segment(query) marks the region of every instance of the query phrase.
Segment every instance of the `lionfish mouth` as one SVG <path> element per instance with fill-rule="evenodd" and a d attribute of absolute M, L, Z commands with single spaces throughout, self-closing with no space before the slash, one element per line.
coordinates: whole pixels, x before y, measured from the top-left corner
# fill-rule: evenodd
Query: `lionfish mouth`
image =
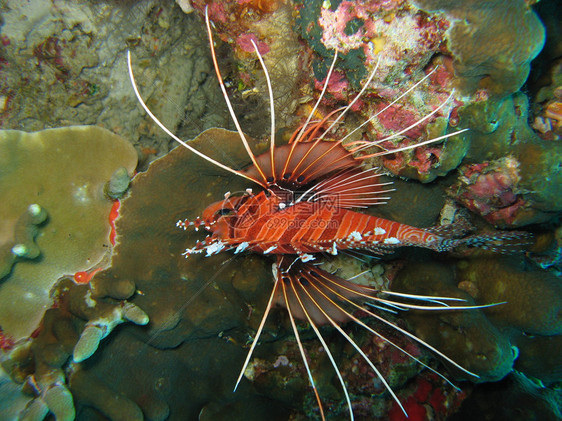
<path fill-rule="evenodd" d="M 326 416 L 304 344 L 296 324 L 297 319 L 307 321 L 326 353 L 344 393 L 350 420 L 354 419 L 352 401 L 342 374 L 326 340 L 319 329 L 319 325 L 328 325 L 338 332 L 366 362 L 404 414 L 408 415 L 405 408 L 380 371 L 367 355 L 342 326 L 351 321 L 453 385 L 447 378 L 362 320 L 365 316 L 393 330 L 426 348 L 469 376 L 478 377 L 426 342 L 381 315 L 387 313 L 396 314 L 403 310 L 450 311 L 479 309 L 499 304 L 467 306 L 460 298 L 404 294 L 359 285 L 322 269 L 315 261 L 320 253 L 303 249 L 285 253 L 273 244 L 269 246 L 250 241 L 210 237 L 211 239 L 187 250 L 183 255 L 204 252 L 209 256 L 229 249 L 235 252 L 251 251 L 277 255 L 277 261 L 273 265 L 274 285 L 262 318 L 233 389 L 237 389 L 249 364 L 272 308 L 277 304 L 286 308 L 307 375 L 317 401 L 320 417 L 325 420 Z M 252 163 L 252 167 L 245 171 L 236 170 L 200 152 L 171 132 L 148 108 L 141 96 L 134 78 L 130 51 L 127 56 L 130 79 L 135 93 L 141 105 L 152 120 L 174 140 L 203 159 L 222 169 L 252 182 L 271 194 L 280 186 L 297 188 L 329 174 L 336 174 L 338 181 L 312 183 L 313 188 L 304 190 L 291 201 L 280 201 L 277 210 L 283 211 L 300 203 L 311 203 L 333 195 L 334 190 L 348 194 L 340 204 L 342 208 L 365 207 L 384 202 L 388 197 L 382 195 L 392 190 L 380 190 L 387 183 L 377 184 L 376 191 L 371 188 L 377 174 L 362 170 L 350 182 L 351 175 L 344 173 L 359 167 L 365 159 L 399 152 L 437 142 L 465 131 L 461 130 L 404 147 L 398 147 L 391 150 L 382 148 L 381 144 L 397 138 L 436 115 L 452 97 L 453 93 L 435 109 L 411 125 L 392 135 L 375 142 L 365 140 L 349 141 L 349 137 L 414 90 L 430 77 L 430 73 L 399 96 L 385 108 L 358 127 L 344 138 L 328 142 L 324 139 L 339 123 L 365 92 L 377 72 L 378 63 L 357 95 L 347 106 L 336 110 L 319 123 L 312 120 L 325 93 L 338 57 L 336 50 L 321 94 L 305 122 L 294 134 L 289 144 L 281 147 L 275 144 L 275 115 L 272 87 L 267 69 L 255 43 L 251 41 L 264 72 L 268 87 L 271 121 L 271 135 L 269 152 L 259 156 L 254 155 L 236 116 L 227 93 L 216 58 L 209 14 L 206 8 L 205 19 L 214 66 L 225 101 L 242 143 Z M 178 221 L 178 225 L 182 230 L 190 226 L 208 228 L 227 215 L 217 215 L 217 220 L 203 223 L 199 218 L 192 222 Z M 345 238 L 351 245 L 355 241 L 360 242 L 364 236 L 356 230 Z M 326 252 L 336 255 L 343 243 L 327 245 Z M 363 151 L 378 146 L 381 151 L 368 153 Z M 325 158 L 337 155 L 337 159 L 331 161 Z M 387 246 L 394 245 L 389 240 Z M 241 212 L 242 206 L 236 212 Z"/>

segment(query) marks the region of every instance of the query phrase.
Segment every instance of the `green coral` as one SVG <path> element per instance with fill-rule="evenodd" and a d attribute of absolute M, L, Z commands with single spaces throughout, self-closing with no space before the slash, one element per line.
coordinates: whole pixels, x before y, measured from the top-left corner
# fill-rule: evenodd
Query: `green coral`
<path fill-rule="evenodd" d="M 460 107 L 458 113 L 462 125 L 472 129 L 465 135 L 471 140 L 465 161 L 480 163 L 510 156 L 517 160 L 521 179 L 515 187 L 527 204 L 523 208 L 515 221 L 518 226 L 533 223 L 539 223 L 547 221 L 562 210 L 562 203 L 559 199 L 562 194 L 562 173 L 559 169 L 562 158 L 562 151 L 557 143 L 541 139 L 529 126 L 528 119 L 529 104 L 526 94 L 516 93 L 503 99 L 491 99 L 476 102 Z"/>
<path fill-rule="evenodd" d="M 11 242 L 6 238 L 6 234 L 1 236 L 5 238 L 0 247 L 0 280 L 9 274 L 14 263 L 19 259 L 34 259 L 38 257 L 41 252 L 35 241 L 38 232 L 39 226 L 45 222 L 47 218 L 47 212 L 39 204 L 30 204 L 23 215 L 19 217 L 14 225 L 14 230 Z"/>
<path fill-rule="evenodd" d="M 314 60 L 313 65 L 314 76 L 318 80 L 324 80 L 326 76 L 335 52 L 326 48 L 322 41 L 323 30 L 318 23 L 318 17 L 323 6 L 324 2 L 321 0 L 306 1 L 306 5 L 299 9 L 299 13 L 296 19 L 296 30 L 301 36 L 310 46 L 314 52 L 321 56 L 323 60 Z M 364 63 L 366 58 L 363 49 L 359 48 L 345 53 L 339 52 L 338 68 L 345 72 L 347 79 L 356 90 L 361 89 L 361 82 L 365 77 L 367 73 Z M 362 25 L 358 19 L 349 21 L 348 26 L 354 34 Z M 336 10 L 341 1 L 332 1 L 330 4 L 330 10 Z"/>
<path fill-rule="evenodd" d="M 455 73 L 460 77 L 463 88 L 472 93 L 478 88 L 485 88 L 495 96 L 503 97 L 519 90 L 526 80 L 530 70 L 530 62 L 541 50 L 545 41 L 545 30 L 540 20 L 524 0 L 414 0 L 417 5 L 427 11 L 443 11 L 452 23 L 447 34 L 447 45 L 454 58 Z"/>
<path fill-rule="evenodd" d="M 95 126 L 75 126 L 32 133 L 10 130 L 0 131 L 0 213 L 2 217 L 1 242 L 4 255 L 1 266 L 6 269 L 14 260 L 14 250 L 23 257 L 35 257 L 41 252 L 41 260 L 23 260 L 12 268 L 11 274 L 0 282 L 0 324 L 5 334 L 18 339 L 28 336 L 35 330 L 45 309 L 51 306 L 50 290 L 58 278 L 64 275 L 86 270 L 100 262 L 110 248 L 108 237 L 110 228 L 108 217 L 112 204 L 103 194 L 103 186 L 117 169 L 124 166 L 132 174 L 137 162 L 137 153 L 128 142 L 106 130 Z M 48 223 L 37 232 L 37 223 L 45 219 L 44 208 L 49 214 Z"/>

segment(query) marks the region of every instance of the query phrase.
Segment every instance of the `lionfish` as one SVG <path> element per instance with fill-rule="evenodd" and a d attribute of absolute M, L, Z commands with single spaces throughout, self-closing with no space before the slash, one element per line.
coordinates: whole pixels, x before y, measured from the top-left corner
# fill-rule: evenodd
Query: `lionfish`
<path fill-rule="evenodd" d="M 330 113 L 320 121 L 312 120 L 328 86 L 338 55 L 336 51 L 320 95 L 305 123 L 295 130 L 288 144 L 275 145 L 275 114 L 272 87 L 268 71 L 255 43 L 254 48 L 266 78 L 270 103 L 271 133 L 268 152 L 258 156 L 254 154 L 234 112 L 217 62 L 209 16 L 206 9 L 205 19 L 213 63 L 227 107 L 252 164 L 244 170 L 235 170 L 200 152 L 174 134 L 159 121 L 142 99 L 133 75 L 130 51 L 127 58 L 130 78 L 137 100 L 153 121 L 172 138 L 184 147 L 220 168 L 252 182 L 262 188 L 258 194 L 248 188 L 244 194 L 234 197 L 227 193 L 224 199 L 208 206 L 201 216 L 192 221 L 180 220 L 176 225 L 184 230 L 191 226 L 208 230 L 211 234 L 183 253 L 186 257 L 195 253 L 204 253 L 208 256 L 230 250 L 236 254 L 246 251 L 277 256 L 273 265 L 274 285 L 268 303 L 234 388 L 236 390 L 250 361 L 271 310 L 276 305 L 286 307 L 297 344 L 323 420 L 325 413 L 296 323 L 296 319 L 307 321 L 322 345 L 343 389 L 350 419 L 354 419 L 350 396 L 338 366 L 318 326 L 331 325 L 348 341 L 365 360 L 406 416 L 406 410 L 383 376 L 366 354 L 342 328 L 342 324 L 352 321 L 388 343 L 450 383 L 445 376 L 428 366 L 354 315 L 356 309 L 427 348 L 463 372 L 473 377 L 478 377 L 421 339 L 375 312 L 377 308 L 395 313 L 399 310 L 458 310 L 482 308 L 500 304 L 464 305 L 460 298 L 415 295 L 382 290 L 345 280 L 313 263 L 321 252 L 336 255 L 341 251 L 364 251 L 377 255 L 390 253 L 398 247 L 413 246 L 439 251 L 448 251 L 462 245 L 495 249 L 521 238 L 521 233 L 502 233 L 459 237 L 446 227 L 422 229 L 351 210 L 386 203 L 389 183 L 380 182 L 378 169 L 363 169 L 361 165 L 365 159 L 399 152 L 436 142 L 463 133 L 464 129 L 409 146 L 387 149 L 374 153 L 361 153 L 366 149 L 396 138 L 427 120 L 440 111 L 451 98 L 452 94 L 429 114 L 395 134 L 375 142 L 363 140 L 345 142 L 352 133 L 341 139 L 326 138 L 366 90 L 377 71 L 378 63 L 357 95 L 351 103 Z M 430 77 L 429 73 L 382 110 L 353 131 L 359 130 Z"/>

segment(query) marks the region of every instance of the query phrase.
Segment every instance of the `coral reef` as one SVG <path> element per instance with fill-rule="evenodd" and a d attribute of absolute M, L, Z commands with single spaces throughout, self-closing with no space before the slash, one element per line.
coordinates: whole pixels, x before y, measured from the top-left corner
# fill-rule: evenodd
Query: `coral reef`
<path fill-rule="evenodd" d="M 336 47 L 340 53 L 333 79 L 327 87 L 327 95 L 324 103 L 332 108 L 352 100 L 371 72 L 376 68 L 376 74 L 364 96 L 354 109 L 361 117 L 360 122 L 375 116 L 361 135 L 373 140 L 381 140 L 411 125 L 436 108 L 446 99 L 451 87 L 452 74 L 443 67 L 430 77 L 430 83 L 418 86 L 414 94 L 408 96 L 396 106 L 393 101 L 431 70 L 445 64 L 446 60 L 435 56 L 443 51 L 444 36 L 449 23 L 439 15 L 429 15 L 413 7 L 407 1 L 385 2 L 335 2 L 328 7 L 321 0 L 299 5 L 296 27 L 312 52 L 310 66 L 313 70 L 315 88 L 320 91 L 325 81 L 327 70 Z M 394 174 L 427 182 L 444 175 L 459 165 L 469 145 L 462 135 L 439 144 L 430 145 L 407 153 L 400 153 L 383 160 L 383 165 Z M 454 106 L 448 103 L 437 116 L 404 133 L 404 140 L 383 142 L 382 147 L 404 146 L 413 143 L 415 139 L 436 137 L 452 131 L 447 118 Z M 338 132 L 338 137 L 347 134 L 354 126 L 344 125 Z"/>
<path fill-rule="evenodd" d="M 277 120 L 285 125 L 292 122 L 286 115 L 305 116 L 310 108 L 305 104 L 322 90 L 335 48 L 341 53 L 322 105 L 331 109 L 351 101 L 374 68 L 377 72 L 366 93 L 353 109 L 362 121 L 377 115 L 363 131 L 354 136 L 380 140 L 413 123 L 440 105 L 455 86 L 461 85 L 465 96 L 458 95 L 433 118 L 405 133 L 405 139 L 380 146 L 403 145 L 452 132 L 455 127 L 467 127 L 487 133 L 496 132 L 497 141 L 483 140 L 479 133 L 465 133 L 448 139 L 440 144 L 434 144 L 384 159 L 382 164 L 394 174 L 427 182 L 448 173 L 459 165 L 469 149 L 486 155 L 508 141 L 509 119 L 518 121 L 517 135 L 519 139 L 527 138 L 530 131 L 525 121 L 526 109 L 519 94 L 514 117 L 495 118 L 492 114 L 501 105 L 507 109 L 511 99 L 502 100 L 519 89 L 528 75 L 530 62 L 542 48 L 545 36 L 543 26 L 524 1 L 508 2 L 498 0 L 484 4 L 475 0 L 470 3 L 429 1 L 353 2 L 346 1 L 327 3 L 319 0 L 305 3 L 295 2 L 260 11 L 250 2 L 234 2 L 226 6 L 213 2 L 209 3 L 210 18 L 217 24 L 217 36 L 233 45 L 236 67 L 227 73 L 227 79 L 232 77 L 234 88 L 230 92 L 242 96 L 256 96 L 266 103 L 267 91 L 251 48 L 244 48 L 243 39 L 250 37 L 263 46 L 264 58 L 271 72 L 274 89 L 283 91 L 283 95 L 276 95 L 277 108 L 282 116 Z M 286 56 L 294 50 L 294 38 L 276 37 L 280 27 L 290 23 L 286 10 L 293 6 L 295 18 L 294 28 L 306 42 L 307 52 L 299 63 L 287 62 Z M 417 87 L 414 94 L 407 96 L 397 106 L 391 102 L 433 68 L 429 83 Z M 359 124 L 351 119 L 340 127 L 336 135 L 344 136 Z M 535 216 L 522 223 L 539 222 L 549 217 L 540 215 L 547 207 L 540 204 Z M 505 157 L 507 152 L 471 161 L 476 163 Z M 524 35 L 510 29 L 515 23 L 529 31 Z M 195 7 L 202 11 L 204 2 L 195 2 Z M 225 19 L 229 15 L 244 17 L 236 20 Z M 531 208 L 535 205 L 535 198 L 527 198 Z M 470 25 L 463 19 L 468 12 L 470 16 Z M 501 22 L 499 30 L 490 22 Z M 555 112 L 556 105 L 551 105 L 548 113 Z M 280 66 L 279 55 L 285 56 Z M 544 168 L 545 173 L 551 170 L 549 166 Z M 466 42 L 467 36 L 475 42 Z M 467 116 L 477 111 L 479 115 Z M 320 116 L 327 112 L 321 109 Z"/>
<path fill-rule="evenodd" d="M 53 4 L 40 0 L 25 1 L 7 0 L 2 9 L 2 25 L 0 30 L 0 122 L 3 128 L 32 131 L 75 124 L 93 124 L 102 126 L 130 140 L 137 146 L 143 160 L 149 160 L 170 150 L 170 140 L 166 135 L 142 123 L 144 118 L 131 91 L 125 63 L 126 50 L 130 48 L 141 63 L 137 72 L 141 82 L 148 87 L 144 92 L 153 110 L 173 129 L 185 124 L 187 135 L 193 136 L 203 128 L 224 124 L 226 115 L 221 114 L 224 105 L 214 79 L 207 77 L 212 71 L 208 57 L 208 42 L 196 15 L 184 15 L 179 8 L 170 7 L 170 2 L 161 0 L 119 3 L 104 1 L 97 3 L 80 3 L 70 0 L 54 0 Z M 148 60 L 160 60 L 160 65 L 143 71 Z"/>
<path fill-rule="evenodd" d="M 46 313 L 40 331 L 26 351 L 16 348 L 8 362 L 12 376 L 36 385 L 31 392 L 37 398 L 28 406 L 53 409 L 45 401 L 44 394 L 58 384 L 65 384 L 73 394 L 77 417 L 95 410 L 113 419 L 141 419 L 143 414 L 150 419 L 165 419 L 168 412 L 194 418 L 208 402 L 231 402 L 235 399 L 258 399 L 245 384 L 237 395 L 232 395 L 232 388 L 242 363 L 249 332 L 245 326 L 257 327 L 269 292 L 269 270 L 267 263 L 251 256 L 229 265 L 230 256 L 222 255 L 207 259 L 199 255 L 185 261 L 180 252 L 201 236 L 195 232 L 187 234 L 175 227 L 175 222 L 186 215 L 200 214 L 210 197 L 219 197 L 224 194 L 225 179 L 234 188 L 242 189 L 245 183 L 232 180 L 181 147 L 153 163 L 147 173 L 138 174 L 132 182 L 131 195 L 123 200 L 117 225 L 117 245 L 111 260 L 111 267 L 95 274 L 90 283 L 77 285 L 68 277 L 58 283 L 54 292 L 58 305 Z M 232 163 L 245 162 L 244 153 L 238 146 L 238 134 L 217 129 L 201 134 L 198 145 L 208 154 L 219 147 L 227 153 Z M 140 330 L 127 325 L 109 342 L 102 339 L 118 324 L 128 320 L 144 325 L 150 318 L 149 328 Z M 101 344 L 105 344 L 103 351 L 88 358 Z M 124 360 L 106 357 L 109 355 L 129 355 Z M 184 390 L 191 398 L 187 400 L 177 390 Z M 248 314 L 249 302 L 257 307 Z M 170 195 L 169 186 L 174 186 L 174 194 Z M 92 387 L 100 392 L 92 395 Z"/>
<path fill-rule="evenodd" d="M 257 59 L 249 40 L 254 40 L 263 55 L 275 91 L 276 117 L 279 127 L 293 127 L 311 111 L 311 102 L 321 90 L 336 46 L 341 54 L 327 88 L 327 92 L 317 116 L 321 117 L 331 110 L 353 99 L 371 72 L 377 67 L 376 75 L 365 95 L 353 108 L 364 121 L 376 114 L 380 114 L 368 127 L 356 133 L 354 139 L 363 136 L 375 140 L 380 140 L 418 120 L 442 104 L 446 100 L 451 89 L 452 74 L 443 67 L 447 60 L 433 56 L 441 51 L 444 34 L 448 23 L 437 15 L 431 16 L 402 1 L 384 5 L 370 2 L 338 2 L 328 7 L 322 1 L 307 2 L 305 8 L 302 2 L 286 2 L 264 10 L 255 7 L 252 2 L 237 2 L 225 3 L 196 1 L 193 6 L 202 13 L 203 3 L 207 4 L 211 20 L 215 23 L 216 37 L 231 44 L 235 66 L 222 59 L 223 74 L 235 103 L 242 101 L 248 102 L 253 109 L 241 109 L 240 115 L 245 129 L 255 136 L 264 136 L 263 115 L 254 113 L 256 108 L 262 109 L 268 101 L 267 87 Z M 460 136 L 410 154 L 402 154 L 389 160 L 386 167 L 394 173 L 428 182 L 447 173 L 458 166 L 468 147 L 467 139 Z M 453 103 L 445 105 L 435 118 L 427 120 L 418 127 L 408 131 L 401 145 L 409 144 L 419 137 L 439 136 L 452 131 L 448 124 L 448 116 L 453 108 Z M 431 70 L 440 67 L 430 78 L 431 82 L 420 86 L 398 106 L 392 103 L 400 93 L 410 88 Z M 287 28 L 292 25 L 306 42 L 306 53 L 300 55 L 294 32 L 287 34 Z M 347 134 L 359 125 L 355 118 L 339 127 L 337 137 Z M 362 46 L 364 38 L 370 41 Z M 239 19 L 226 19 L 230 15 Z"/>
<path fill-rule="evenodd" d="M 312 419 L 318 415 L 296 344 L 287 337 L 290 327 L 279 314 L 268 324 L 247 375 L 235 395 L 231 393 L 251 337 L 258 325 L 270 291 L 270 271 L 267 259 L 251 255 L 233 257 L 221 254 L 207 258 L 195 254 L 184 261 L 180 252 L 202 237 L 198 233 L 176 229 L 174 221 L 199 214 L 211 198 L 223 195 L 226 183 L 234 194 L 248 185 L 225 174 L 183 149 L 176 149 L 133 179 L 130 196 L 123 200 L 117 225 L 117 244 L 110 267 L 94 274 L 90 283 L 78 285 L 67 277 L 56 286 L 57 307 L 47 312 L 38 335 L 25 350 L 16 349 L 6 365 L 13 377 L 34 385 L 28 411 L 36 407 L 53 412 L 45 393 L 64 383 L 72 394 L 77 417 L 100 413 L 113 419 L 165 419 L 179 413 L 189 417 L 202 413 L 210 419 L 233 410 L 243 418 L 254 404 L 258 414 L 266 414 L 264 407 L 274 408 L 280 421 L 304 410 Z M 414 316 L 409 319 L 415 333 L 481 376 L 480 381 L 498 380 L 510 372 L 517 354 L 510 336 L 503 331 L 502 319 L 486 310 Z M 379 365 L 403 401 L 415 414 L 423 408 L 443 417 L 455 409 L 466 396 L 437 378 L 416 378 L 422 367 L 363 330 L 352 329 L 354 338 Z M 412 292 L 462 297 L 486 302 L 513 298 L 493 295 L 474 283 L 489 279 L 482 273 L 496 261 L 476 261 L 460 267 L 464 276 L 456 275 L 451 264 L 401 262 L 392 286 Z M 328 331 L 327 336 L 355 399 L 358 419 L 382 419 L 396 412 L 379 382 L 373 381 L 367 366 L 337 333 Z M 310 352 L 312 368 L 318 376 L 319 390 L 332 414 L 345 415 L 341 392 L 334 384 L 334 374 L 324 351 L 312 339 L 311 331 L 301 330 Z M 214 129 L 204 133 L 192 144 L 207 154 L 221 149 L 236 168 L 247 160 L 235 133 Z M 532 328 L 511 317 L 511 306 L 502 314 L 510 328 L 543 334 L 555 334 L 558 328 L 542 329 L 557 311 L 553 305 L 534 313 L 538 328 Z M 520 277 L 522 282 L 541 282 L 539 272 L 529 275 L 498 262 L 495 277 Z M 433 364 L 428 352 L 391 332 L 383 332 L 422 361 Z M 439 205 L 420 206 L 425 210 L 415 217 L 418 222 L 435 220 Z M 419 186 L 426 193 L 409 190 L 431 203 L 430 186 Z M 536 295 L 549 294 L 554 301 L 557 291 L 538 290 Z M 116 333 L 110 334 L 113 327 L 128 320 Z M 385 276 L 391 276 L 393 263 L 388 263 Z"/>
<path fill-rule="evenodd" d="M 528 375 L 539 378 L 560 380 L 561 361 L 555 357 L 544 363 L 534 350 L 538 343 L 559 341 L 562 330 L 562 321 L 560 309 L 562 305 L 562 290 L 558 279 L 548 272 L 524 267 L 518 258 L 482 257 L 459 260 L 455 266 L 443 264 L 428 263 L 406 266 L 393 281 L 390 287 L 404 292 L 448 296 L 457 296 L 478 303 L 503 303 L 483 310 L 457 313 L 443 313 L 437 319 L 420 313 L 404 316 L 412 323 L 417 334 L 436 346 L 465 367 L 479 375 L 478 381 L 492 381 L 501 379 L 511 371 L 514 365 L 525 373 L 526 368 L 530 367 Z"/>
<path fill-rule="evenodd" d="M 101 263 L 109 248 L 108 237 L 110 230 L 108 216 L 113 203 L 103 195 L 104 185 L 118 168 L 125 167 L 131 175 L 137 164 L 137 154 L 130 144 L 107 130 L 94 126 L 78 126 L 30 133 L 6 130 L 0 132 L 0 153 L 1 159 L 0 185 L 2 224 L 2 249 L 8 252 L 1 255 L 5 278 L 0 281 L 0 325 L 5 335 L 18 339 L 29 336 L 37 326 L 46 308 L 51 306 L 50 290 L 59 277 L 88 269 Z M 23 260 L 10 269 L 15 257 L 36 257 L 41 253 L 41 260 Z M 37 223 L 43 223 L 37 236 Z"/>
<path fill-rule="evenodd" d="M 489 99 L 475 102 L 459 108 L 458 113 L 461 124 L 470 127 L 470 147 L 464 161 L 472 164 L 460 169 L 459 182 L 449 193 L 499 227 L 509 227 L 549 221 L 562 210 L 562 204 L 560 200 L 562 181 L 558 168 L 561 158 L 561 150 L 556 142 L 542 139 L 528 126 L 528 99 L 523 93 L 517 93 L 505 99 L 497 101 Z M 484 174 L 479 174 L 479 169 L 483 170 Z"/>
<path fill-rule="evenodd" d="M 165 1 L 76 3 L 69 0 L 54 0 L 55 8 L 37 0 L 22 2 L 8 0 L 0 36 L 0 117 L 3 127 L 34 129 L 76 122 L 100 124 L 124 135 L 138 146 L 144 169 L 152 157 L 168 152 L 170 141 L 139 111 L 127 80 L 124 52 L 129 47 L 143 98 L 168 127 L 188 139 L 209 126 L 229 125 L 208 57 L 208 41 L 200 25 L 205 4 L 214 23 L 219 64 L 244 129 L 259 138 L 266 135 L 267 86 L 251 42 L 256 42 L 270 72 L 275 93 L 278 127 L 295 127 L 304 120 L 323 86 L 336 46 L 341 54 L 315 119 L 352 100 L 377 64 L 374 81 L 333 136 L 344 136 L 368 118 L 380 113 L 349 140 L 380 140 L 405 128 L 440 106 L 456 87 L 453 97 L 436 115 L 381 147 L 403 146 L 467 127 L 471 130 L 439 143 L 371 162 L 398 176 L 429 183 L 400 182 L 388 207 L 368 210 L 395 220 L 421 226 L 433 226 L 445 201 L 444 191 L 498 228 L 550 222 L 561 214 L 560 187 L 558 67 L 553 67 L 552 83 L 533 100 L 534 133 L 529 125 L 528 100 L 519 90 L 544 39 L 544 29 L 529 5 L 533 0 L 453 1 L 428 0 L 348 1 L 177 1 L 185 12 Z M 99 133 L 83 145 L 60 146 L 70 158 L 58 153 L 52 160 L 18 162 L 13 181 L 3 183 L 13 167 L 0 162 L 0 191 L 11 214 L 2 227 L 0 298 L 0 349 L 5 349 L 3 366 L 24 393 L 2 377 L 2 401 L 12 401 L 14 408 L 0 407 L 0 418 L 17 417 L 17 408 L 30 401 L 22 416 L 39 419 L 50 413 L 58 419 L 175 419 L 317 419 L 318 410 L 287 321 L 278 311 L 266 326 L 252 363 L 235 395 L 232 389 L 270 293 L 271 263 L 261 256 L 181 256 L 181 251 L 204 236 L 175 229 L 176 220 L 196 216 L 210 201 L 249 187 L 182 150 L 174 150 L 133 179 L 130 196 L 114 204 L 103 196 L 121 197 L 132 176 L 134 152 L 128 148 L 129 165 L 95 143 L 107 135 Z M 516 401 L 543 395 L 532 403 L 545 418 L 560 416 L 548 401 L 548 389 L 532 388 L 523 375 L 547 386 L 560 383 L 560 287 L 554 274 L 560 267 L 560 241 L 551 249 L 532 258 L 552 271 L 540 271 L 518 258 L 479 256 L 434 259 L 428 252 L 401 250 L 388 262 L 331 262 L 342 275 L 364 270 L 392 289 L 417 293 L 456 296 L 480 304 L 508 302 L 479 311 L 400 315 L 395 320 L 480 376 L 479 383 L 508 378 L 491 386 L 465 383 L 460 392 L 370 334 L 350 326 L 345 328 L 381 367 L 413 419 L 444 419 L 459 409 L 474 418 L 491 411 L 483 395 L 496 387 L 511 391 Z M 351 347 L 328 327 L 326 334 L 352 395 L 357 419 L 402 419 L 402 414 Z M 336 420 L 346 415 L 345 402 L 326 354 L 303 324 L 301 329 L 325 406 Z M 213 129 L 200 135 L 193 145 L 236 169 L 248 163 L 236 134 Z M 108 162 L 95 179 L 97 210 L 74 203 L 89 197 L 76 170 Z M 40 189 L 26 198 L 21 185 L 63 185 L 71 173 L 76 184 L 67 197 Z M 429 352 L 397 335 L 392 338 L 427 365 L 445 372 Z M 426 75 L 428 79 L 396 104 L 392 102 Z M 16 343 L 12 337 L 29 337 L 44 312 L 41 324 L 28 341 Z M 41 296 L 31 312 L 24 300 Z M 112 260 L 95 264 L 114 246 Z M 9 184 L 19 192 L 5 197 L 3 187 Z M 468 379 L 451 368 L 449 378 Z M 78 159 L 73 146 L 88 154 Z M 45 167 L 50 161 L 64 172 Z M 50 293 L 54 281 L 66 274 Z M 7 288 L 15 279 L 19 289 Z M 40 146 L 30 140 L 31 152 Z M 13 297 L 25 297 L 15 306 Z M 251 142 L 259 150 L 267 145 Z"/>
<path fill-rule="evenodd" d="M 458 0 L 451 1 L 433 0 L 414 0 L 415 4 L 427 11 L 442 11 L 451 23 L 447 36 L 447 46 L 452 55 L 455 72 L 460 78 L 464 89 L 472 93 L 478 88 L 486 89 L 492 96 L 506 96 L 519 90 L 529 75 L 531 61 L 541 50 L 545 41 L 545 28 L 525 0 L 472 0 L 468 1 Z"/>

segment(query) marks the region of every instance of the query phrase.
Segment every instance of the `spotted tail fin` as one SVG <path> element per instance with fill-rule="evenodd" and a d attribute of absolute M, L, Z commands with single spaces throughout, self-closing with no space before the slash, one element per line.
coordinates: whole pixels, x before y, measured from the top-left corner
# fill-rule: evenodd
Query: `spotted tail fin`
<path fill-rule="evenodd" d="M 503 254 L 515 254 L 524 252 L 529 246 L 533 244 L 533 234 L 521 231 L 509 231 L 507 232 L 496 232 L 485 234 L 476 234 L 461 238 L 444 239 L 439 247 L 439 251 L 448 251 L 459 248 L 477 248 L 491 251 Z"/>

